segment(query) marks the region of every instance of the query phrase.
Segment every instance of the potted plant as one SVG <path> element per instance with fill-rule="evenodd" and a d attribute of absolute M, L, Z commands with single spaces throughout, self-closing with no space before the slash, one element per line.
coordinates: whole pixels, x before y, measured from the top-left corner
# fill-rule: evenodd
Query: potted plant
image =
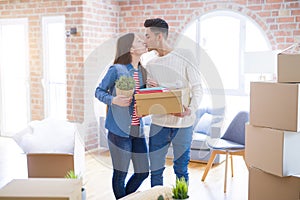
<path fill-rule="evenodd" d="M 131 97 L 133 95 L 135 87 L 135 81 L 132 76 L 128 76 L 122 75 L 124 76 L 120 76 L 120 78 L 116 81 L 115 85 L 116 89 L 116 94 L 119 95 L 124 95 L 128 97 Z"/>
<path fill-rule="evenodd" d="M 185 179 L 184 177 L 179 178 L 181 179 L 176 178 L 176 183 L 174 187 L 172 189 L 173 197 L 172 195 L 173 199 L 187 199 L 189 198 L 188 191 L 188 184 Z"/>
<path fill-rule="evenodd" d="M 72 179 L 81 179 L 83 178 L 79 175 L 76 175 L 74 171 L 73 170 L 69 170 L 65 176 L 65 178 Z M 81 188 L 82 200 L 86 200 L 86 191 L 84 187 Z"/>

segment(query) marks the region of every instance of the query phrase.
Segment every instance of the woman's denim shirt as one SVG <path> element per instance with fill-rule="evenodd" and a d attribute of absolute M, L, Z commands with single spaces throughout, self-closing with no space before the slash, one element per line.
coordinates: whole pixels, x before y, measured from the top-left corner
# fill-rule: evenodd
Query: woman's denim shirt
<path fill-rule="evenodd" d="M 95 92 L 95 97 L 102 102 L 108 105 L 108 110 L 106 118 L 105 127 L 107 129 L 111 132 L 119 136 L 124 137 L 129 137 L 131 124 L 131 118 L 133 113 L 134 105 L 134 98 L 132 102 L 129 107 L 122 107 L 111 103 L 114 96 L 116 96 L 115 85 L 116 80 L 118 80 L 120 76 L 124 75 L 133 77 L 134 69 L 131 64 L 125 65 L 117 64 L 113 64 L 108 70 L 108 71 L 97 88 Z M 139 74 L 140 88 L 144 88 L 145 86 L 140 68 L 139 69 Z M 141 134 L 143 134 L 142 130 L 142 122 L 141 125 Z"/>

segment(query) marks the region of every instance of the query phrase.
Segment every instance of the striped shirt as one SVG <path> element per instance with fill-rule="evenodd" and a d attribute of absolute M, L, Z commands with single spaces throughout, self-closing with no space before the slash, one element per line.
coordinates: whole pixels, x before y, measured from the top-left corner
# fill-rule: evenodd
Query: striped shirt
<path fill-rule="evenodd" d="M 136 111 L 136 102 L 134 102 L 134 108 L 133 112 L 131 125 L 134 126 L 138 126 L 140 125 L 140 121 L 138 116 L 137 118 Z M 136 70 L 133 75 L 133 77 L 135 81 L 135 90 L 138 91 L 140 87 L 139 74 L 138 70 L 137 72 Z"/>

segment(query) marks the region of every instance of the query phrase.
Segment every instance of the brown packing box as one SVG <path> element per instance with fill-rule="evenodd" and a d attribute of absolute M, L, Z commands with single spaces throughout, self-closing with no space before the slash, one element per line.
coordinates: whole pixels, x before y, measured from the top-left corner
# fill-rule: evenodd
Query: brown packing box
<path fill-rule="evenodd" d="M 74 171 L 74 158 L 73 154 L 43 153 L 29 153 L 27 154 L 28 176 L 30 178 L 64 178 L 67 173 L 70 169 Z"/>
<path fill-rule="evenodd" d="M 250 87 L 250 124 L 255 126 L 259 126 L 290 131 L 296 132 L 300 132 L 299 101 L 300 101 L 299 96 L 300 94 L 299 89 L 300 84 L 277 83 L 273 82 L 251 82 Z"/>
<path fill-rule="evenodd" d="M 32 178 L 34 179 L 17 179 L 13 180 L 2 188 L 0 190 L 0 200 L 31 200 L 35 199 L 42 200 L 81 200 L 81 193 L 82 183 L 80 179 L 38 179 Z"/>
<path fill-rule="evenodd" d="M 73 153 L 27 153 L 27 158 L 28 178 L 64 178 L 69 170 L 74 170 L 75 174 L 79 175 L 84 173 L 84 169 L 85 161 L 85 152 L 84 147 L 79 137 L 78 133 L 75 133 L 74 138 L 75 136 Z"/>
<path fill-rule="evenodd" d="M 299 82 L 300 84 L 300 54 L 291 54 L 282 53 L 278 54 L 278 64 L 277 68 L 278 78 L 278 82 L 286 83 L 293 82 Z"/>
<path fill-rule="evenodd" d="M 183 104 L 186 105 L 188 100 L 187 99 L 189 96 L 186 89 L 181 89 L 183 90 L 173 90 L 169 92 L 165 92 L 146 94 L 135 94 L 136 105 L 138 117 L 139 116 L 151 114 L 162 114 L 179 113 L 183 111 Z"/>
<path fill-rule="evenodd" d="M 262 171 L 258 169 L 250 167 L 249 172 L 249 183 L 248 200 L 300 200 L 300 176 L 280 177 L 276 176 Z"/>
<path fill-rule="evenodd" d="M 300 174 L 300 155 L 299 157 L 300 147 L 299 143 L 300 141 L 300 132 L 291 132 L 269 128 L 257 127 L 247 124 L 246 127 L 245 150 L 245 159 L 248 166 L 252 166 L 262 170 L 269 173 L 282 177 L 291 175 Z"/>

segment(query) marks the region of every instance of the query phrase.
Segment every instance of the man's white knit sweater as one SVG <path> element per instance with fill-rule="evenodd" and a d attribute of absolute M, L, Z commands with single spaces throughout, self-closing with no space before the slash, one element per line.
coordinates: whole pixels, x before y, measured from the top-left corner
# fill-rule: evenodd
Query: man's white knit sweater
<path fill-rule="evenodd" d="M 199 67 L 197 64 L 193 55 L 189 50 L 183 49 L 177 49 L 172 51 L 166 55 L 161 57 L 156 57 L 149 61 L 146 66 L 148 76 L 157 82 L 159 86 L 160 86 L 172 89 L 188 89 L 188 92 L 184 98 L 188 98 L 188 94 L 190 98 L 190 102 L 185 102 L 191 111 L 191 115 L 183 117 L 177 117 L 173 115 L 167 114 L 158 114 L 152 115 L 152 123 L 161 126 L 166 127 L 181 128 L 188 127 L 193 125 L 195 120 L 195 113 L 201 101 L 202 95 L 201 79 Z"/>

